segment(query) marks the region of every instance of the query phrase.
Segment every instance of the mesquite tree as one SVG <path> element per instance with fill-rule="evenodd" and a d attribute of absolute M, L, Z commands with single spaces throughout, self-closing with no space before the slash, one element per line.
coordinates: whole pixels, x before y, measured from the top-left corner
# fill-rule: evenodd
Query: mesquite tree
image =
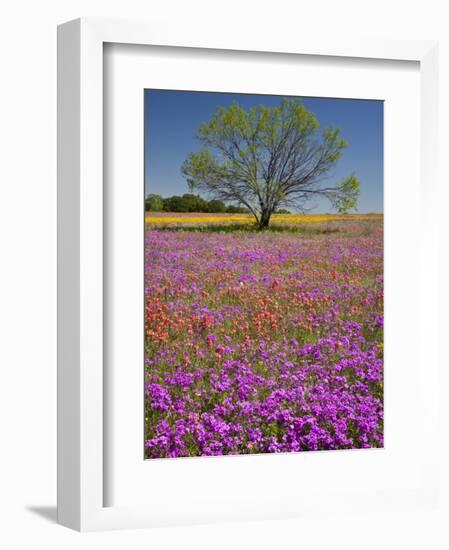
<path fill-rule="evenodd" d="M 341 136 L 339 128 L 327 128 L 320 132 L 315 114 L 306 109 L 301 101 L 296 99 L 282 99 L 280 105 L 269 108 L 262 105 L 245 110 L 236 103 L 227 108 L 219 107 L 212 119 L 199 127 L 197 136 L 204 147 L 200 152 L 189 154 L 182 167 L 182 172 L 186 178 L 190 188 L 205 192 L 214 199 L 241 204 L 250 210 L 260 228 L 268 227 L 271 215 L 282 206 L 289 206 L 304 211 L 313 198 L 324 197 L 341 213 L 356 207 L 360 186 L 358 178 L 353 174 L 333 184 L 329 184 L 329 174 L 336 165 L 347 143 Z"/>

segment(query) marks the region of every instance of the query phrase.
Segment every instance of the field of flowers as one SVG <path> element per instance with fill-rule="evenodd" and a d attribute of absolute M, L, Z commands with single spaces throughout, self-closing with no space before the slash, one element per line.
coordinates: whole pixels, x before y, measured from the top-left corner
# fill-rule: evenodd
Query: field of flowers
<path fill-rule="evenodd" d="M 333 230 L 315 231 L 309 235 L 290 232 L 228 232 L 165 231 L 147 224 L 145 242 L 145 355 L 145 457 L 150 458 L 380 447 L 383 443 L 383 234 L 382 217 L 333 220 Z"/>
<path fill-rule="evenodd" d="M 161 227 L 177 225 L 178 226 L 221 224 L 226 225 L 234 224 L 249 225 L 254 223 L 254 218 L 251 214 L 203 213 L 195 213 L 151 212 L 147 212 L 145 218 L 147 223 L 156 227 Z M 382 221 L 382 216 L 378 214 L 348 214 L 344 215 L 334 214 L 274 214 L 272 217 L 272 225 L 288 225 L 324 223 L 328 222 L 355 221 Z"/>

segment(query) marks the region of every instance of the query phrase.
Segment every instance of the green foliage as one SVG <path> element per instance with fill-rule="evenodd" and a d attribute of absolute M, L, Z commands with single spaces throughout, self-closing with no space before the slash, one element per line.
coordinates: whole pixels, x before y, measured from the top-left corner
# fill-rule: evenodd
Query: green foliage
<path fill-rule="evenodd" d="M 226 205 L 222 200 L 213 199 L 209 201 L 198 195 L 186 193 L 181 196 L 176 195 L 165 198 L 156 194 L 148 194 L 145 201 L 145 207 L 146 211 L 161 212 L 159 211 L 174 212 L 188 212 L 211 213 L 248 213 L 248 209 L 232 205 Z"/>
<path fill-rule="evenodd" d="M 145 207 L 146 211 L 162 211 L 163 209 L 164 200 L 162 196 L 155 194 L 148 194 L 145 200 Z"/>
<path fill-rule="evenodd" d="M 360 192 L 360 180 L 353 173 L 351 175 L 341 180 L 337 186 L 337 194 L 336 207 L 339 213 L 346 213 L 352 209 L 356 209 Z"/>
<path fill-rule="evenodd" d="M 288 210 L 283 208 L 279 208 L 281 209 L 277 209 L 275 213 L 280 214 L 288 214 L 292 213 Z"/>
<path fill-rule="evenodd" d="M 236 214 L 241 213 L 248 213 L 249 211 L 247 208 L 239 206 L 232 205 L 228 205 L 226 208 L 226 212 L 228 213 L 232 213 Z"/>
<path fill-rule="evenodd" d="M 175 196 L 177 195 L 164 199 L 163 206 L 163 211 L 174 212 L 182 212 L 186 211 L 186 204 L 183 200 L 181 196 Z"/>
<path fill-rule="evenodd" d="M 198 195 L 189 194 L 185 194 L 181 196 L 174 196 L 163 199 L 163 210 L 171 212 L 208 212 L 208 201 L 207 201 Z"/>
<path fill-rule="evenodd" d="M 214 199 L 208 202 L 208 212 L 213 213 L 225 213 L 226 211 L 226 206 L 224 202 L 216 199 Z"/>

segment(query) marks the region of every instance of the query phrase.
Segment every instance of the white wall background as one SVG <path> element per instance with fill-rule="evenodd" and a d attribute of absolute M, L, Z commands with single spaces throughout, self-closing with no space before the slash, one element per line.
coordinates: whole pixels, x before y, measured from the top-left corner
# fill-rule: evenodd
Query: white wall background
<path fill-rule="evenodd" d="M 276 522 L 87 534 L 81 535 L 55 525 L 56 481 L 56 24 L 81 16 L 145 19 L 157 18 L 166 26 L 174 16 L 184 21 L 196 35 L 217 19 L 228 26 L 231 33 L 234 25 L 260 26 L 270 33 L 338 33 L 345 36 L 359 32 L 388 37 L 420 37 L 440 40 L 441 52 L 446 61 L 440 81 L 440 98 L 449 98 L 449 39 L 444 1 L 377 0 L 371 3 L 356 0 L 301 2 L 297 0 L 257 1 L 229 0 L 218 2 L 203 0 L 152 2 L 148 0 L 39 0 L 16 0 L 2 3 L 0 38 L 1 71 L 0 104 L 0 388 L 0 546 L 10 549 L 31 547 L 60 548 L 154 548 L 330 548 L 378 548 L 382 546 L 412 548 L 448 548 L 449 535 L 443 521 L 448 517 L 448 475 L 443 471 L 443 498 L 447 508 L 414 515 L 398 513 L 393 516 L 334 518 Z M 447 419 L 448 376 L 443 368 L 441 388 L 442 411 Z M 448 137 L 441 131 L 441 167 L 449 151 Z M 440 101 L 441 129 L 449 123 L 448 105 Z M 441 215 L 447 206 L 449 196 L 447 183 L 441 186 Z M 443 453 L 447 456 L 447 425 L 442 424 Z M 449 279 L 447 257 L 445 253 L 441 280 Z M 442 331 L 447 334 L 448 323 L 441 313 Z M 446 290 L 442 299 L 442 312 L 448 306 Z M 426 444 L 424 433 L 414 444 Z M 441 247 L 449 249 L 447 236 Z M 448 222 L 442 215 L 447 235 Z"/>

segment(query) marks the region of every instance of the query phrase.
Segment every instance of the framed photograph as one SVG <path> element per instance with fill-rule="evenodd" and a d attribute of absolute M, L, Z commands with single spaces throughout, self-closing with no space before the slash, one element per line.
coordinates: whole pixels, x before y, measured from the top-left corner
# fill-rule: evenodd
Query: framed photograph
<path fill-rule="evenodd" d="M 437 409 L 438 366 L 437 345 L 438 277 L 437 220 L 435 204 L 437 132 L 436 82 L 438 66 L 436 43 L 416 41 L 288 39 L 275 41 L 259 36 L 230 36 L 221 28 L 194 40 L 180 24 L 165 30 L 153 24 L 83 19 L 60 25 L 58 32 L 58 522 L 80 531 L 345 513 L 355 509 L 370 512 L 433 506 L 438 498 Z"/>

